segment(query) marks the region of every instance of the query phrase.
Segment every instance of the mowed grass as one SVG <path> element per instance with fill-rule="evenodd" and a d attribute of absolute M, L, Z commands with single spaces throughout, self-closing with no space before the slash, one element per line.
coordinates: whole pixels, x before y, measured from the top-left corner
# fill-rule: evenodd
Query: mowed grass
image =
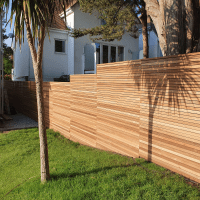
<path fill-rule="evenodd" d="M 79 200 L 92 199 L 112 200 L 123 199 L 149 199 L 147 200 L 168 199 L 172 200 L 179 199 L 200 199 L 200 191 L 196 188 L 189 185 L 177 174 L 173 175 L 164 168 L 148 162 L 143 159 L 134 159 L 141 166 L 135 165 L 132 158 L 127 157 L 112 153 L 95 149 L 72 142 L 51 130 L 47 130 L 50 170 L 51 180 L 45 184 L 41 184 L 40 179 L 40 161 L 38 128 L 15 131 L 6 134 L 0 134 L 0 199 L 43 199 L 47 200 L 52 199 L 58 200 L 67 199 Z M 158 171 L 158 173 L 149 172 L 141 167 Z M 162 176 L 161 172 L 166 172 L 169 176 Z"/>

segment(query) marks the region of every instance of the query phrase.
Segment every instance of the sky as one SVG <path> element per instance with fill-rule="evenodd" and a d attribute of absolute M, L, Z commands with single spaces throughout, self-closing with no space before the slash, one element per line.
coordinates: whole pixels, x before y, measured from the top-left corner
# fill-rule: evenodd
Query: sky
<path fill-rule="evenodd" d="M 10 22 L 9 22 L 6 28 L 6 35 L 10 34 L 8 33 L 13 33 L 13 25 L 10 31 Z M 8 45 L 6 46 L 11 46 L 12 40 L 12 38 L 9 38 L 5 40 L 5 43 Z M 7 22 L 10 17 L 11 12 L 9 9 L 7 16 Z M 5 24 L 4 27 L 2 28 L 5 28 Z M 5 16 L 6 18 L 6 15 Z"/>

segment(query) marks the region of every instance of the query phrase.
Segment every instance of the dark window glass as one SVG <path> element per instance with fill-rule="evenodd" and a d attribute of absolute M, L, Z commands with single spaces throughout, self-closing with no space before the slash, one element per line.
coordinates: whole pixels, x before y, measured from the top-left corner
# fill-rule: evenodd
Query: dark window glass
<path fill-rule="evenodd" d="M 124 61 L 124 47 L 118 47 L 118 57 L 119 61 Z"/>
<path fill-rule="evenodd" d="M 111 62 L 116 62 L 116 47 L 111 46 Z"/>
<path fill-rule="evenodd" d="M 65 41 L 57 40 L 55 40 L 55 52 L 60 52 L 64 53 L 65 51 Z"/>
<path fill-rule="evenodd" d="M 97 64 L 100 64 L 100 44 L 99 43 L 95 43 L 96 47 L 96 53 L 97 57 L 96 55 L 97 59 L 96 57 L 97 60 L 96 61 Z"/>
<path fill-rule="evenodd" d="M 101 19 L 101 25 L 106 25 L 106 21 L 103 19 Z"/>
<path fill-rule="evenodd" d="M 103 45 L 103 63 L 108 63 L 108 46 L 107 45 Z"/>

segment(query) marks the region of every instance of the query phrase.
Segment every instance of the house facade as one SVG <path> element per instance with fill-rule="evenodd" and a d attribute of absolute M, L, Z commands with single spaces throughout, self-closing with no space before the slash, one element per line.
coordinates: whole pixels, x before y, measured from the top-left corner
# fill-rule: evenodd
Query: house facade
<path fill-rule="evenodd" d="M 71 37 L 69 31 L 66 30 L 66 26 L 77 29 L 80 28 L 91 28 L 102 24 L 102 21 L 98 17 L 97 12 L 91 15 L 88 13 L 84 13 L 80 11 L 80 7 L 78 3 L 75 3 L 66 10 L 66 17 L 67 25 L 64 21 L 64 14 L 58 13 L 52 26 L 50 29 L 50 41 L 47 34 L 44 42 L 43 61 L 42 65 L 43 69 L 43 81 L 52 81 L 56 78 L 58 78 L 62 75 L 96 73 L 96 64 L 97 64 L 139 59 L 135 52 L 138 52 L 139 46 L 139 40 L 132 37 L 126 32 L 120 41 L 115 40 L 111 42 L 107 42 L 100 40 L 96 41 L 92 41 L 89 36 L 85 36 L 75 39 Z M 25 39 L 20 51 L 19 44 L 13 46 L 14 54 L 14 69 L 12 73 L 13 80 L 16 81 L 28 80 L 33 81 L 34 79 L 32 60 L 27 40 Z"/>
<path fill-rule="evenodd" d="M 66 30 L 66 26 L 73 29 L 86 28 L 90 28 L 102 25 L 102 21 L 98 17 L 98 13 L 94 13 L 91 15 L 88 13 L 84 13 L 80 11 L 80 7 L 78 3 L 75 3 L 66 10 L 66 25 L 64 19 L 64 14 L 60 12 L 56 16 L 49 33 L 50 35 L 50 41 L 48 36 L 45 37 L 44 46 L 42 68 L 43 66 L 43 77 L 44 81 L 54 81 L 54 78 L 58 78 L 63 75 L 78 74 L 96 73 L 96 64 L 115 62 L 130 60 L 143 59 L 143 49 L 142 26 L 139 24 L 139 31 L 140 35 L 138 39 L 131 37 L 129 32 L 125 32 L 125 33 L 120 41 L 115 40 L 111 42 L 106 42 L 101 40 L 95 41 L 91 40 L 88 35 L 75 39 L 70 36 L 70 32 Z M 28 80 L 33 81 L 34 79 L 34 74 L 32 62 L 32 58 L 26 38 L 20 49 L 18 44 L 14 48 L 14 69 L 12 75 L 12 79 L 16 81 Z M 148 26 L 149 48 L 149 56 L 150 58 L 162 56 L 156 31 L 152 24 L 149 20 Z"/>

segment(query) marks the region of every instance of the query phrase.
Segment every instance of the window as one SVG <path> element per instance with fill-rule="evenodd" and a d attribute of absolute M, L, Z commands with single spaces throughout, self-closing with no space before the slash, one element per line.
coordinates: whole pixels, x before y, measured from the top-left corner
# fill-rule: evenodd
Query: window
<path fill-rule="evenodd" d="M 55 43 L 55 52 L 60 53 L 65 53 L 65 41 L 63 40 L 57 40 L 56 38 Z"/>
<path fill-rule="evenodd" d="M 120 61 L 124 61 L 124 47 L 118 47 L 118 60 Z"/>
<path fill-rule="evenodd" d="M 120 46 L 108 45 L 107 44 L 95 43 L 96 47 L 96 64 L 108 63 L 115 62 L 124 61 L 124 47 Z"/>
<path fill-rule="evenodd" d="M 102 51 L 103 55 L 102 62 L 104 63 L 115 62 L 124 61 L 124 47 L 116 46 L 101 45 L 103 46 L 103 53 Z"/>
<path fill-rule="evenodd" d="M 103 63 L 108 63 L 108 46 L 107 45 L 103 45 Z"/>
<path fill-rule="evenodd" d="M 110 62 L 116 62 L 116 47 L 112 46 L 111 47 L 111 57 Z"/>
<path fill-rule="evenodd" d="M 100 64 L 100 55 L 101 57 L 100 52 L 100 43 L 95 43 L 96 47 L 97 58 L 96 63 L 99 64 Z"/>

